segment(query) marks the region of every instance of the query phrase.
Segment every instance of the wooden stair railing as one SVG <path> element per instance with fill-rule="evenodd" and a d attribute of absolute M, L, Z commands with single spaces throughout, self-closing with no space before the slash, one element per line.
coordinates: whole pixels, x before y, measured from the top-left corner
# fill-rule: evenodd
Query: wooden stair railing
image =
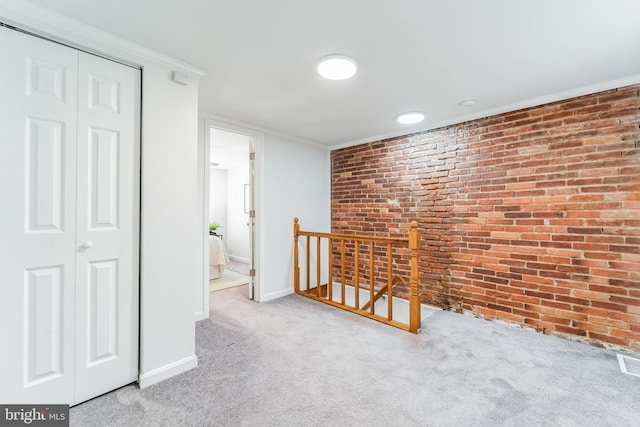
<path fill-rule="evenodd" d="M 396 238 L 301 231 L 298 218 L 294 218 L 294 287 L 296 293 L 358 314 L 415 333 L 419 331 L 421 325 L 420 300 L 418 272 L 418 254 L 420 238 L 417 221 L 411 222 L 409 234 L 407 238 Z M 408 248 L 410 253 L 410 273 L 409 322 L 405 323 L 393 319 L 393 288 L 400 283 L 406 283 L 402 277 L 393 275 L 393 246 Z M 360 248 L 362 243 L 369 245 L 369 299 L 361 308 L 360 304 Z M 385 285 L 376 291 L 374 285 L 376 274 L 374 245 L 386 245 L 387 280 Z M 333 290 L 333 242 L 339 243 L 340 261 L 340 295 L 334 299 Z M 299 237 L 306 237 L 305 255 L 306 287 L 302 290 L 300 280 L 301 270 L 299 262 Z M 353 264 L 352 285 L 347 285 L 345 261 L 346 255 L 346 242 L 353 242 Z M 326 239 L 327 255 L 327 283 L 321 283 L 322 261 L 322 239 Z M 375 313 L 375 304 L 385 293 L 387 297 L 387 316 L 382 316 Z M 315 288 L 311 282 L 311 238 L 316 238 L 315 253 Z M 354 303 L 351 305 L 346 303 L 346 286 L 352 286 Z"/>

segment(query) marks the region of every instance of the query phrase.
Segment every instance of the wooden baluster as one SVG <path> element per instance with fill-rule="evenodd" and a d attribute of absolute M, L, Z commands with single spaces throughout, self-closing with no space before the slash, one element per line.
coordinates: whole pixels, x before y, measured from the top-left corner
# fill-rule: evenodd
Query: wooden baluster
<path fill-rule="evenodd" d="M 317 235 L 316 239 L 317 243 L 316 248 L 316 260 L 317 258 L 316 267 L 316 288 L 317 297 L 320 298 L 321 296 L 321 287 L 322 289 L 321 282 L 321 237 Z"/>
<path fill-rule="evenodd" d="M 346 274 L 345 269 L 345 240 L 341 240 L 341 304 L 345 305 L 345 278 Z"/>
<path fill-rule="evenodd" d="M 293 218 L 293 289 L 297 292 L 295 293 L 300 293 L 300 266 L 298 263 L 298 233 L 300 233 L 300 224 L 298 224 L 298 218 Z"/>
<path fill-rule="evenodd" d="M 375 315 L 375 303 L 374 298 L 375 294 L 374 285 L 375 278 L 374 263 L 374 242 L 370 242 L 370 252 L 369 256 L 370 260 L 370 300 L 369 298 L 370 304 L 370 313 Z"/>
<path fill-rule="evenodd" d="M 332 258 L 332 239 L 329 237 L 327 240 L 327 245 L 328 265 L 327 288 L 327 298 L 332 301 L 332 287 L 333 283 L 332 276 L 333 275 L 332 268 L 333 261 Z"/>
<path fill-rule="evenodd" d="M 420 302 L 419 283 L 418 260 L 418 252 L 420 241 L 420 235 L 417 222 L 413 221 L 410 225 L 409 238 L 409 247 L 411 255 L 410 295 L 410 314 L 409 331 L 417 334 L 421 326 L 421 311 Z"/>
<path fill-rule="evenodd" d="M 388 306 L 388 320 L 392 320 L 393 318 L 392 290 L 393 283 L 392 270 L 392 245 L 390 242 L 387 246 L 387 262 L 388 266 L 387 277 Z"/>
<path fill-rule="evenodd" d="M 359 245 L 359 240 L 354 241 L 355 261 L 354 282 L 355 296 L 354 294 L 355 301 L 354 305 L 356 309 L 360 309 L 359 292 L 359 250 L 360 252 Z"/>
<path fill-rule="evenodd" d="M 307 235 L 306 238 L 306 287 L 305 291 L 309 292 L 310 288 L 310 236 Z"/>

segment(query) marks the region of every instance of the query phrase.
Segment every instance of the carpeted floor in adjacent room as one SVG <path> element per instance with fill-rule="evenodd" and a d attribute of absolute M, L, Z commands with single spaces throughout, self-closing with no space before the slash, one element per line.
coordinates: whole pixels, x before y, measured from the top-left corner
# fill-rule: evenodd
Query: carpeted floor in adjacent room
<path fill-rule="evenodd" d="M 214 292 L 233 287 L 245 285 L 249 283 L 250 277 L 246 275 L 240 274 L 230 270 L 225 269 L 219 278 L 213 279 L 209 281 L 209 292 Z"/>

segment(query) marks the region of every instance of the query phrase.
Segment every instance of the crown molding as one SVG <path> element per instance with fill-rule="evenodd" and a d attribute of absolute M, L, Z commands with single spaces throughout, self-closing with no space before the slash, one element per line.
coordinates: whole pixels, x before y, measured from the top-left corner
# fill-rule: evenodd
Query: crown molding
<path fill-rule="evenodd" d="M 640 84 L 640 73 L 622 78 L 581 87 L 566 91 L 559 92 L 514 103 L 480 111 L 475 113 L 459 116 L 453 119 L 434 123 L 430 123 L 426 126 L 407 128 L 393 132 L 364 138 L 343 143 L 333 145 L 329 147 L 331 151 L 381 140 L 400 137 L 453 125 L 515 111 L 517 110 L 539 106 L 582 96 L 619 88 L 636 84 Z"/>
<path fill-rule="evenodd" d="M 0 22 L 4 23 L 37 35 L 86 51 L 110 58 L 139 67 L 144 67 L 145 62 L 151 62 L 165 66 L 171 69 L 186 73 L 192 77 L 198 79 L 205 75 L 205 71 L 196 67 L 161 53 L 124 39 L 36 5 L 25 0 L 0 0 Z"/>

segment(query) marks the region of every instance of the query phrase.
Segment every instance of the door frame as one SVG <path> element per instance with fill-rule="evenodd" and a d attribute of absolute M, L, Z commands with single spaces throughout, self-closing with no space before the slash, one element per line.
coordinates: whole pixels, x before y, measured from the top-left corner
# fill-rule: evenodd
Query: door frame
<path fill-rule="evenodd" d="M 264 133 L 242 126 L 233 124 L 215 119 L 205 117 L 203 125 L 203 143 L 202 157 L 200 166 L 203 172 L 201 176 L 203 180 L 202 187 L 202 198 L 203 202 L 201 216 L 202 230 L 208 230 L 209 223 L 210 183 L 210 149 L 211 143 L 210 130 L 213 128 L 239 134 L 245 135 L 250 138 L 250 153 L 255 153 L 253 159 L 248 161 L 253 162 L 250 166 L 250 191 L 251 195 L 250 200 L 251 205 L 250 210 L 255 211 L 255 216 L 250 219 L 250 249 L 251 253 L 250 268 L 254 270 L 249 289 L 249 299 L 260 301 L 260 282 L 258 273 L 261 255 L 259 250 L 260 230 L 261 195 L 260 186 L 261 154 L 264 141 Z M 209 318 L 209 242 L 207 233 L 202 233 L 203 238 L 202 243 L 203 281 L 202 286 L 203 308 L 202 318 Z"/>

